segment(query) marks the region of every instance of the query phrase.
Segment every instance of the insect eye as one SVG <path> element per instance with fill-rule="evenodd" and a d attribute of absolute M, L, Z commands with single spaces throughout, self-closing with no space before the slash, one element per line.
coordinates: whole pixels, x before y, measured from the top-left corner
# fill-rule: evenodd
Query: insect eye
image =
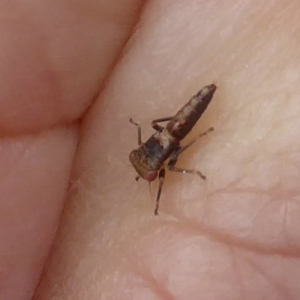
<path fill-rule="evenodd" d="M 134 150 L 130 152 L 129 158 L 130 162 L 134 165 L 134 164 L 136 160 L 136 150 Z"/>

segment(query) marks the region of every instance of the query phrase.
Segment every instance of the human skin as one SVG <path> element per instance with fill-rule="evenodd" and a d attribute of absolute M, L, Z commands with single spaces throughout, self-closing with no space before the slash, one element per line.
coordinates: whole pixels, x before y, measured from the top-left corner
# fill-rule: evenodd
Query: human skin
<path fill-rule="evenodd" d="M 0 299 L 30 299 L 34 293 L 37 300 L 60 299 L 84 300 L 102 299 L 187 300 L 244 299 L 299 299 L 300 292 L 299 195 L 300 164 L 299 151 L 300 105 L 299 62 L 300 30 L 298 1 L 196 1 L 120 1 L 96 1 L 74 2 L 51 1 L 11 2 L 2 0 L 0 12 L 2 47 L 0 51 L 1 73 L 0 130 L 2 137 L 1 157 L 2 161 L 0 223 L 1 242 L 0 249 L 1 279 Z M 137 130 L 129 122 L 130 117 L 141 123 L 144 141 L 153 131 L 150 126 L 151 120 L 173 114 L 203 86 L 212 82 L 219 86 L 206 112 L 183 144 L 213 125 L 216 130 L 200 140 L 180 157 L 178 165 L 201 170 L 207 177 L 206 182 L 196 176 L 167 173 L 158 217 L 153 216 L 156 185 L 152 185 L 150 197 L 147 182 L 133 180 L 136 175 L 128 160 L 128 153 L 137 146 Z"/>

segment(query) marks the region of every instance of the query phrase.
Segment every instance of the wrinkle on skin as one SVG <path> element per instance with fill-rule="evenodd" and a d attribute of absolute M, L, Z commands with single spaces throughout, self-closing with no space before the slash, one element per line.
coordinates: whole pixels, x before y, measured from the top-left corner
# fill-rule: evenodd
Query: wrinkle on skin
<path fill-rule="evenodd" d="M 295 0 L 286 5 L 279 1 L 258 4 L 254 1 L 205 2 L 196 0 L 186 7 L 178 1 L 152 1 L 141 16 L 139 25 L 99 98 L 83 122 L 83 134 L 74 172 L 78 179 L 74 192 L 67 203 L 53 251 L 43 278 L 37 299 L 61 298 L 80 299 L 181 299 L 198 300 L 200 296 L 207 300 L 222 299 L 298 299 L 300 292 L 299 275 L 299 205 L 297 200 L 299 176 L 299 113 L 298 54 L 295 50 L 300 45 L 298 20 L 299 8 Z M 128 154 L 136 145 L 136 130 L 128 123 L 129 117 L 141 122 L 144 140 L 153 132 L 149 125 L 151 120 L 169 115 L 177 110 L 196 90 L 214 81 L 219 89 L 207 111 L 189 138 L 211 126 L 216 129 L 205 142 L 197 144 L 180 159 L 180 166 L 194 166 L 208 176 L 205 184 L 198 178 L 167 173 L 158 218 L 153 217 L 153 203 L 149 201 L 147 183 L 134 181 L 135 173 L 128 165 Z"/>
<path fill-rule="evenodd" d="M 0 246 L 0 299 L 32 299 L 56 232 L 68 188 L 80 134 L 80 120 L 104 85 L 104 83 L 129 37 L 144 2 L 139 0 L 111 1 L 50 1 L 46 0 L 25 2 L 3 0 L 0 4 L 0 34 L 1 38 L 0 61 L 0 167 L 0 236 L 2 242 Z"/>
<path fill-rule="evenodd" d="M 151 273 L 147 273 L 146 274 L 144 270 L 139 270 L 136 265 L 135 267 L 135 274 L 139 275 L 142 280 L 142 282 L 137 282 L 137 285 L 145 290 L 150 290 L 153 294 L 157 296 L 158 299 L 175 300 L 176 298 L 172 295 L 168 289 L 164 287 L 165 283 L 166 282 L 158 282 L 156 278 Z M 133 294 L 134 293 L 133 293 L 129 296 L 134 297 L 138 296 Z"/>
<path fill-rule="evenodd" d="M 1 153 L 0 165 L 2 166 L 2 175 L 0 181 L 1 196 L 0 209 L 1 213 L 0 224 L 0 234 L 2 242 L 0 248 L 1 257 L 0 264 L 2 276 L 0 298 L 7 299 L 30 299 L 47 256 L 54 237 L 67 186 L 67 182 L 70 175 L 72 160 L 74 156 L 74 145 L 78 139 L 74 125 L 63 128 L 56 128 L 43 133 L 3 139 L 0 143 Z"/>
<path fill-rule="evenodd" d="M 188 232 L 186 233 L 180 228 L 183 237 L 180 242 L 176 242 L 176 236 L 180 235 L 178 228 L 167 227 L 162 225 L 156 232 L 157 235 L 163 234 L 163 232 L 168 231 L 167 238 L 161 239 L 159 244 L 154 244 L 151 248 L 147 248 L 144 239 L 151 240 L 151 236 L 144 237 L 138 242 L 141 246 L 139 255 L 133 252 L 133 258 L 129 253 L 129 261 L 130 265 L 133 270 L 132 281 L 136 283 L 135 289 L 140 293 L 144 290 L 152 287 L 154 292 L 156 288 L 152 280 L 162 286 L 162 294 L 172 294 L 173 299 L 182 299 L 182 297 L 174 294 L 174 288 L 170 288 L 170 280 L 169 276 L 173 277 L 175 273 L 182 277 L 185 283 L 182 287 L 190 291 L 198 285 L 195 282 L 191 284 L 190 278 L 197 279 L 200 285 L 205 285 L 206 277 L 211 278 L 215 278 L 215 285 L 218 286 L 217 277 L 222 278 L 223 284 L 229 281 L 231 277 L 236 287 L 234 295 L 226 293 L 227 299 L 240 299 L 257 290 L 259 286 L 264 286 L 264 290 L 258 299 L 265 299 L 273 289 L 274 295 L 280 295 L 280 299 L 292 299 L 297 296 L 294 285 L 284 280 L 282 271 L 287 266 L 293 266 L 294 271 L 298 271 L 299 265 L 299 261 L 298 257 L 289 257 L 275 253 L 269 253 L 253 252 L 252 247 L 241 249 L 237 247 L 229 241 L 217 241 L 219 247 L 214 247 L 210 248 L 208 243 L 203 242 L 201 247 L 196 241 L 204 237 L 200 234 Z M 212 252 L 208 259 L 203 259 L 203 263 L 196 263 L 200 256 L 192 255 L 194 249 L 202 252 L 198 247 L 204 248 L 209 247 Z M 189 268 L 182 269 L 179 275 L 176 271 L 176 268 L 183 263 L 190 264 Z M 215 266 L 212 262 L 228 262 L 228 266 L 223 269 L 220 265 Z M 188 251 L 189 255 L 184 255 L 185 261 L 179 258 L 182 252 Z M 218 288 L 211 299 L 217 299 Z M 213 245 L 214 242 L 208 234 L 204 239 L 208 238 Z M 164 262 L 163 257 L 166 261 L 168 267 L 163 270 Z M 226 275 L 216 275 L 225 270 Z M 277 263 L 281 264 L 281 268 L 276 268 Z M 142 277 L 142 283 L 136 278 Z M 174 264 L 167 263 L 174 260 Z M 290 298 L 283 298 L 288 295 Z M 191 295 L 189 299 L 194 299 Z M 174 234 L 170 234 L 173 230 Z M 159 251 L 155 250 L 159 247 Z M 127 297 L 123 299 L 131 299 Z M 184 272 L 188 270 L 187 274 Z M 180 290 L 180 283 L 178 287 Z"/>
<path fill-rule="evenodd" d="M 264 269 L 252 260 L 248 259 L 245 259 L 245 260 L 257 275 L 260 276 L 266 280 L 274 290 L 276 294 L 279 294 L 282 299 L 292 299 L 292 296 L 286 288 L 282 283 L 282 282 L 278 280 L 274 280 L 267 270 Z"/>
<path fill-rule="evenodd" d="M 1 2 L 0 19 L 1 28 L 0 32 L 2 43 L 0 54 L 0 88 L 1 92 L 0 109 L 0 135 L 17 134 L 44 130 L 62 123 L 70 123 L 79 119 L 91 104 L 101 87 L 102 83 L 110 71 L 128 38 L 143 2 L 138 0 L 126 0 L 123 5 L 119 5 L 117 1 L 85 1 L 83 5 L 80 1 L 51 1 L 13 2 L 7 0 Z M 135 6 L 135 11 L 130 8 L 125 5 L 130 4 Z"/>

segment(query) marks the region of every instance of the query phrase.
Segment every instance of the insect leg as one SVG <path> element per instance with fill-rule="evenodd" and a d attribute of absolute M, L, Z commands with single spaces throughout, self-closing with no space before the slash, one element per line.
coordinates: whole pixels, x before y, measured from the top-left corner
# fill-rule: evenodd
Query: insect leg
<path fill-rule="evenodd" d="M 142 143 L 141 127 L 140 124 L 132 120 L 134 119 L 130 118 L 129 122 L 130 120 L 130 124 L 131 123 L 137 127 L 138 133 L 138 145 L 141 145 Z"/>
<path fill-rule="evenodd" d="M 177 160 L 179 155 L 193 144 L 201 137 L 208 134 L 210 132 L 214 130 L 212 127 L 206 131 L 197 136 L 197 137 L 186 145 L 182 147 L 181 147 L 172 154 L 168 163 L 168 169 L 171 171 L 183 173 L 198 174 L 204 181 L 206 178 L 207 177 L 200 172 L 201 171 L 190 169 L 185 169 L 176 167 Z"/>
<path fill-rule="evenodd" d="M 151 125 L 156 131 L 160 132 L 165 128 L 159 125 L 158 124 L 158 123 L 170 121 L 172 118 L 173 120 L 173 116 L 171 117 L 167 117 L 153 120 L 151 123 Z"/>
<path fill-rule="evenodd" d="M 156 204 L 154 212 L 154 215 L 158 215 L 158 213 L 160 198 L 162 189 L 165 176 L 165 170 L 163 167 L 159 172 L 159 184 L 156 200 Z"/>

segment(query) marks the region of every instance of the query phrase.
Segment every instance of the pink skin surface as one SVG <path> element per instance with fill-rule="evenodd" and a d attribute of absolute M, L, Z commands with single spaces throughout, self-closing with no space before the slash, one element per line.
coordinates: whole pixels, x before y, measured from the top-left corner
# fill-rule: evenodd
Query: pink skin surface
<path fill-rule="evenodd" d="M 1 39 L 0 64 L 1 201 L 0 214 L 0 299 L 30 300 L 35 292 L 35 299 L 110 300 L 171 300 L 300 299 L 300 105 L 299 62 L 300 30 L 298 1 L 279 1 L 232 0 L 226 1 L 174 0 L 144 2 L 136 0 L 114 1 L 95 0 L 81 1 L 5 1 L 0 4 Z M 137 147 L 136 129 L 128 121 L 130 117 L 141 123 L 144 141 L 153 133 L 150 124 L 153 119 L 169 116 L 180 108 L 200 88 L 213 82 L 218 86 L 215 96 L 203 117 L 188 137 L 187 141 L 213 125 L 215 131 L 195 144 L 180 157 L 178 166 L 199 169 L 208 177 L 205 182 L 197 176 L 167 172 L 162 196 L 159 216 L 153 217 L 155 183 L 150 198 L 147 181 L 134 182 L 136 174 L 128 161 L 128 153 Z"/>

